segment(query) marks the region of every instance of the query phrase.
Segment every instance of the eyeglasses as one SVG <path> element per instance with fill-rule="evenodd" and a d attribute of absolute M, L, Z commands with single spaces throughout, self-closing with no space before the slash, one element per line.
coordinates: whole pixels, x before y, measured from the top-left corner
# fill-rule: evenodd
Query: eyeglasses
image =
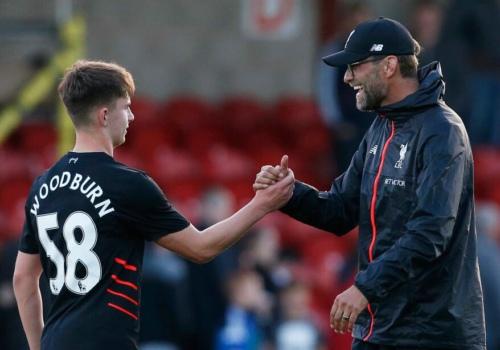
<path fill-rule="evenodd" d="M 359 66 L 363 64 L 371 62 L 375 62 L 380 61 L 387 57 L 388 56 L 375 56 L 375 57 L 367 59 L 363 61 L 357 62 L 350 64 L 347 65 L 347 71 L 352 75 L 354 75 L 354 69 Z"/>

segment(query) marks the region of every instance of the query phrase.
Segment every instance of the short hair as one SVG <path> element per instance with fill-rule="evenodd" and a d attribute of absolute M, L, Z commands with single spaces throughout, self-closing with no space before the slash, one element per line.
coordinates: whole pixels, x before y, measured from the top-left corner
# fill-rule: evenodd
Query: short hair
<path fill-rule="evenodd" d="M 420 44 L 415 40 L 413 40 L 414 44 L 414 54 L 410 55 L 405 55 L 397 56 L 400 68 L 401 76 L 404 78 L 417 78 L 417 74 L 419 61 L 417 56 L 420 54 L 421 48 Z"/>
<path fill-rule="evenodd" d="M 90 121 L 89 114 L 92 109 L 98 106 L 103 105 L 113 104 L 116 99 L 134 95 L 135 87 L 132 75 L 124 68 L 118 64 L 99 61 L 80 60 L 76 62 L 66 71 L 62 80 L 58 87 L 58 92 L 75 126 L 88 125 Z"/>

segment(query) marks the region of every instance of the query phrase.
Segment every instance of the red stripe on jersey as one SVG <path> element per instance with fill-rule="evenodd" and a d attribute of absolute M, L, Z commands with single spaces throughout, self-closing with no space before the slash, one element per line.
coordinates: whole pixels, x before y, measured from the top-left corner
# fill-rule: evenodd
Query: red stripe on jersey
<path fill-rule="evenodd" d="M 138 317 L 132 313 L 117 305 L 112 303 L 107 303 L 108 306 L 117 310 L 133 318 L 133 319 L 138 320 Z"/>
<path fill-rule="evenodd" d="M 377 234 L 376 218 L 376 214 L 375 210 L 376 202 L 378 191 L 378 186 L 388 147 L 394 136 L 395 132 L 395 125 L 393 120 L 391 126 L 391 132 L 389 137 L 385 143 L 382 151 L 381 158 L 376 176 L 374 180 L 372 192 L 371 204 L 370 211 L 370 218 L 372 230 L 372 239 L 368 250 L 369 262 L 373 262 L 373 253 L 375 246 Z M 370 315 L 370 328 L 368 333 L 363 339 L 363 341 L 366 341 L 372 336 L 375 319 L 375 316 L 371 308 L 371 304 L 368 304 L 368 311 Z"/>
<path fill-rule="evenodd" d="M 369 332 L 368 333 L 363 339 L 365 342 L 369 339 L 373 331 L 374 324 L 375 320 L 374 318 L 374 314 L 371 308 L 371 306 L 372 305 L 368 304 L 368 311 L 370 315 L 371 319 Z"/>
<path fill-rule="evenodd" d="M 370 211 L 370 217 L 372 229 L 372 239 L 370 244 L 368 253 L 369 255 L 369 262 L 373 261 L 373 253 L 375 245 L 377 233 L 375 206 L 376 206 L 376 200 L 378 192 L 378 185 L 381 175 L 382 170 L 384 163 L 386 154 L 390 143 L 394 135 L 395 131 L 395 126 L 393 121 L 391 127 L 391 133 L 384 145 L 379 166 L 373 185 L 371 202 Z"/>
<path fill-rule="evenodd" d="M 127 261 L 119 258 L 115 258 L 115 262 L 119 264 L 124 266 L 125 269 L 133 271 L 137 271 L 137 267 L 133 265 L 127 263 Z"/>
<path fill-rule="evenodd" d="M 138 286 L 131 282 L 125 281 L 120 279 L 115 275 L 114 274 L 111 276 L 113 280 L 115 280 L 116 283 L 127 286 L 134 289 L 134 290 L 138 290 Z"/>
<path fill-rule="evenodd" d="M 121 297 L 125 299 L 138 306 L 139 304 L 139 302 L 132 298 L 122 293 L 112 290 L 108 288 L 107 291 L 108 292 L 111 294 Z"/>

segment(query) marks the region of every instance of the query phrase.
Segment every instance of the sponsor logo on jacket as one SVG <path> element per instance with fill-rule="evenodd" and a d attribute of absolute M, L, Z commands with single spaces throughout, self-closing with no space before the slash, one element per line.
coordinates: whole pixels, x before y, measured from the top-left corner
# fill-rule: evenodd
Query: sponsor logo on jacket
<path fill-rule="evenodd" d="M 387 185 L 397 186 L 401 187 L 405 187 L 405 180 L 394 179 L 390 178 L 386 178 L 384 184 Z"/>

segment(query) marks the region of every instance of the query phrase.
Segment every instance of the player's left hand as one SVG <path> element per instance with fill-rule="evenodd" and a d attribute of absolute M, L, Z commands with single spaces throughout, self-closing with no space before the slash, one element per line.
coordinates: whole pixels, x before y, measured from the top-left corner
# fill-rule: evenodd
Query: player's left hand
<path fill-rule="evenodd" d="M 357 287 L 353 285 L 335 298 L 330 314 L 330 327 L 336 332 L 342 334 L 346 332 L 352 333 L 353 326 L 358 316 L 368 305 L 368 301 L 366 298 Z"/>

